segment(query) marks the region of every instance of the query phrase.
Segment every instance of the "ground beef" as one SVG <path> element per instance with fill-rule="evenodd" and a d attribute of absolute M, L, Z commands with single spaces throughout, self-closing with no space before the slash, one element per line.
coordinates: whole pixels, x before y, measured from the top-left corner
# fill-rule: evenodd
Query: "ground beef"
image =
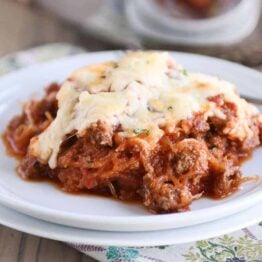
<path fill-rule="evenodd" d="M 152 211 L 158 213 L 174 212 L 178 211 L 182 211 L 186 210 L 193 199 L 193 196 L 188 186 L 185 185 L 181 187 L 177 187 L 173 184 L 171 179 L 168 178 L 168 176 L 159 176 L 157 177 L 152 174 L 148 174 L 144 176 L 143 204 L 147 207 Z"/>

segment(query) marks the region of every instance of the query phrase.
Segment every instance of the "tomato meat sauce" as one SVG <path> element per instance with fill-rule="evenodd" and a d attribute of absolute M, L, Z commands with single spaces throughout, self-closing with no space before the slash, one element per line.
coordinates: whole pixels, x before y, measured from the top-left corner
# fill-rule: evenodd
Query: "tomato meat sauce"
<path fill-rule="evenodd" d="M 72 193 L 79 192 L 88 192 L 106 196 L 112 196 L 121 200 L 138 200 L 154 213 L 166 213 L 183 211 L 188 209 L 193 200 L 206 196 L 218 199 L 224 198 L 239 189 L 240 185 L 244 182 L 256 178 L 241 178 L 240 165 L 243 160 L 249 157 L 254 149 L 261 144 L 262 136 L 262 126 L 257 118 L 250 119 L 249 124 L 253 134 L 242 141 L 234 139 L 223 133 L 225 126 L 236 117 L 235 104 L 224 101 L 222 95 L 208 98 L 220 107 L 225 115 L 226 119 L 221 119 L 214 116 L 205 120 L 203 114 L 197 113 L 190 119 L 180 121 L 171 133 L 163 128 L 164 134 L 153 150 L 148 150 L 140 140 L 146 135 L 143 131 L 138 136 L 125 138 L 120 136 L 121 126 L 111 127 L 100 121 L 88 127 L 84 136 L 78 138 L 73 131 L 65 138 L 60 148 L 57 160 L 57 166 L 53 169 L 29 154 L 28 149 L 31 138 L 37 136 L 47 128 L 56 116 L 58 108 L 56 95 L 60 87 L 58 84 L 51 84 L 46 90 L 44 97 L 38 101 L 32 100 L 25 104 L 22 114 L 13 118 L 8 125 L 3 137 L 8 153 L 15 157 L 20 161 L 17 169 L 20 176 L 30 180 L 45 179 L 56 182 L 64 191 Z"/>

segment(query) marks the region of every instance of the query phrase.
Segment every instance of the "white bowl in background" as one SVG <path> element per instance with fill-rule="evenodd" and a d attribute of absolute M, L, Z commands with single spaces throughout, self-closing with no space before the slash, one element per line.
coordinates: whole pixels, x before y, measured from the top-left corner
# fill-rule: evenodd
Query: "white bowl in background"
<path fill-rule="evenodd" d="M 126 15 L 131 28 L 143 39 L 147 41 L 152 41 L 171 44 L 180 44 L 194 46 L 203 46 L 226 45 L 236 43 L 248 36 L 255 28 L 258 22 L 260 16 L 261 4 L 260 0 L 250 0 L 246 10 L 246 15 L 239 18 L 233 21 L 228 26 L 224 26 L 220 29 L 212 30 L 207 32 L 191 33 L 183 30 L 179 31 L 172 30 L 160 25 L 156 20 L 154 23 L 149 19 L 145 15 L 144 9 L 141 9 L 136 1 L 126 1 Z"/>

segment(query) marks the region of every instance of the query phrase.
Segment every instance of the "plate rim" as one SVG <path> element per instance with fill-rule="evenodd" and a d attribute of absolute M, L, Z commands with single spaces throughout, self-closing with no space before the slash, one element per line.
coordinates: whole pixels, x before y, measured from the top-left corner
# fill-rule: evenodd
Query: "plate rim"
<path fill-rule="evenodd" d="M 262 202 L 244 211 L 234 214 L 234 215 L 204 224 L 182 228 L 159 231 L 151 232 L 115 232 L 99 231 L 70 227 L 45 221 L 25 215 L 0 204 L 0 209 L 5 210 L 5 212 L 1 212 L 0 219 L 0 224 L 29 234 L 54 240 L 66 242 L 74 244 L 99 245 L 104 246 L 140 247 L 141 246 L 146 247 L 162 245 L 171 245 L 184 244 L 200 240 L 212 238 L 231 233 L 256 224 L 262 220 Z M 131 234 L 138 236 L 132 240 L 128 237 Z M 189 235 L 185 234 L 185 230 L 194 232 Z M 77 231 L 75 235 L 70 234 L 70 230 Z M 30 225 L 25 226 L 24 218 L 26 219 Z M 47 225 L 48 230 L 43 229 L 43 225 Z M 217 229 L 212 228 L 212 223 Z M 10 214 L 14 217 L 10 219 Z M 182 232 L 179 236 L 178 231 Z M 81 233 L 85 233 L 84 237 Z M 124 234 L 125 239 L 122 238 Z M 197 231 L 200 234 L 196 234 Z M 261 212 L 256 211 L 261 210 Z"/>

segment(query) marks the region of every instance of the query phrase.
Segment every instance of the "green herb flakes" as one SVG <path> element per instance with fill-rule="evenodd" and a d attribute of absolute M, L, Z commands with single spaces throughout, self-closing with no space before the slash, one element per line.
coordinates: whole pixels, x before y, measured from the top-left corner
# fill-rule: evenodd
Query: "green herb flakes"
<path fill-rule="evenodd" d="M 148 135 L 150 134 L 150 130 L 146 129 L 142 129 L 136 128 L 138 129 L 134 129 L 133 132 L 138 135 L 141 134 L 146 133 L 144 134 Z"/>
<path fill-rule="evenodd" d="M 188 71 L 185 69 L 183 69 L 182 72 L 183 75 L 188 76 Z"/>

